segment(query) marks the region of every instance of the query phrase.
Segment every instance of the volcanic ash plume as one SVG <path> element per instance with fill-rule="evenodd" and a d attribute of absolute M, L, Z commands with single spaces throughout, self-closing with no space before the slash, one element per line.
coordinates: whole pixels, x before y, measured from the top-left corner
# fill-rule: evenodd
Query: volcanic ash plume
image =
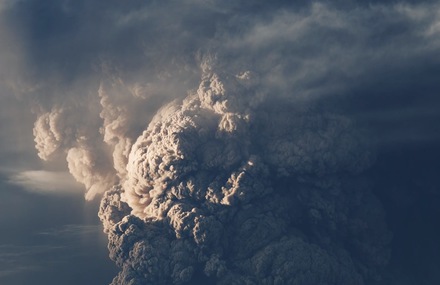
<path fill-rule="evenodd" d="M 104 144 L 93 131 L 96 128 L 84 119 L 79 119 L 74 110 L 70 108 L 55 107 L 49 111 L 40 113 L 34 125 L 33 131 L 38 152 L 39 157 L 44 160 L 50 160 L 54 157 L 61 156 L 65 156 L 69 171 L 76 180 L 84 185 L 87 191 L 85 196 L 87 200 L 92 200 L 97 194 L 101 194 L 113 186 L 117 181 L 115 173 L 110 161 Z"/>
<path fill-rule="evenodd" d="M 104 194 L 99 213 L 109 240 L 110 256 L 122 270 L 111 284 L 288 284 L 369 284 L 379 279 L 381 269 L 388 261 L 389 233 L 385 225 L 382 208 L 362 178 L 362 171 L 371 165 L 373 157 L 348 119 L 340 115 L 318 113 L 278 97 L 264 96 L 258 93 L 258 79 L 249 71 L 236 76 L 215 72 L 209 68 L 204 71 L 200 85 L 181 102 L 175 101 L 160 109 L 147 128 L 132 145 L 122 183 Z"/>

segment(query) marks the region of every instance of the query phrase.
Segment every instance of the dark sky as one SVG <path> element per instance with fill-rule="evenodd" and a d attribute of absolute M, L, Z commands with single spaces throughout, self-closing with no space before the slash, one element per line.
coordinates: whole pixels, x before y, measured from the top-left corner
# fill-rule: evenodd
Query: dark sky
<path fill-rule="evenodd" d="M 1 203 L 2 215 L 0 222 L 2 233 L 0 240 L 0 262 L 1 266 L 0 280 L 2 284 L 68 284 L 105 284 L 110 282 L 117 269 L 108 258 L 108 253 L 106 247 L 106 239 L 102 232 L 102 228 L 96 216 L 97 205 L 92 203 L 86 204 L 81 195 L 57 196 L 27 193 L 23 188 L 12 186 L 6 182 L 6 178 L 2 176 L 1 189 Z"/>
<path fill-rule="evenodd" d="M 114 156 L 109 155 L 110 149 L 135 140 L 142 132 L 158 109 L 174 99 L 183 100 L 188 91 L 198 89 L 201 63 L 212 57 L 217 67 L 229 75 L 250 69 L 258 78 L 257 94 L 265 94 L 257 114 L 282 110 L 280 102 L 311 109 L 313 114 L 337 114 L 349 118 L 363 135 L 362 139 L 375 153 L 374 163 L 363 173 L 384 210 L 386 223 L 393 235 L 390 261 L 384 271 L 384 284 L 440 284 L 440 231 L 437 222 L 440 217 L 440 147 L 440 6 L 437 1 L 257 1 L 164 1 L 10 0 L 0 1 L 0 200 L 0 283 L 7 285 L 30 284 L 109 284 L 119 270 L 108 257 L 107 238 L 97 215 L 101 193 L 124 179 Z M 109 103 L 102 102 L 101 86 L 108 88 Z M 83 198 L 86 192 L 97 196 L 89 202 Z"/>

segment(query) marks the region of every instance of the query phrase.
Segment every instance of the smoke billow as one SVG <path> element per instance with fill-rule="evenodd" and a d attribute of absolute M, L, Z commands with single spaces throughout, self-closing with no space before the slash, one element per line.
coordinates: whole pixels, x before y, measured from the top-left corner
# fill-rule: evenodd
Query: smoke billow
<path fill-rule="evenodd" d="M 69 171 L 76 180 L 84 185 L 87 191 L 86 196 L 87 201 L 93 199 L 97 194 L 101 194 L 114 185 L 117 181 L 114 169 L 111 165 L 104 143 L 100 142 L 96 137 L 94 130 L 95 126 L 87 122 L 87 119 L 77 119 L 78 116 L 72 108 L 55 107 L 48 112 L 41 112 L 36 121 L 33 130 L 35 138 L 36 147 L 40 158 L 47 161 L 60 156 L 64 156 L 67 162 Z"/>
<path fill-rule="evenodd" d="M 372 155 L 346 117 L 314 114 L 291 105 L 273 110 L 265 104 L 262 96 L 255 102 L 256 83 L 249 84 L 250 78 L 226 75 L 210 70 L 203 75 L 199 88 L 193 91 L 181 102 L 173 102 L 160 110 L 148 127 L 133 145 L 128 160 L 127 175 L 122 184 L 105 194 L 99 214 L 109 238 L 110 257 L 123 269 L 112 284 L 185 284 L 206 278 L 217 284 L 342 284 L 363 284 L 379 278 L 381 269 L 387 264 L 390 235 L 385 225 L 384 214 L 379 203 L 359 174 L 372 163 Z"/>

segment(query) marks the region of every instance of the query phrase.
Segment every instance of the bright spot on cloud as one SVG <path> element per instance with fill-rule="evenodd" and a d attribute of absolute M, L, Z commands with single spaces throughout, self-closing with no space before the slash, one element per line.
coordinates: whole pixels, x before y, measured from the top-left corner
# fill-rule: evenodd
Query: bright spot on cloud
<path fill-rule="evenodd" d="M 11 176 L 9 180 L 9 183 L 23 187 L 26 191 L 33 192 L 43 194 L 69 194 L 82 193 L 78 191 L 83 187 L 74 180 L 72 176 L 67 172 L 57 172 L 41 170 L 32 170 L 30 171 L 23 171 Z"/>

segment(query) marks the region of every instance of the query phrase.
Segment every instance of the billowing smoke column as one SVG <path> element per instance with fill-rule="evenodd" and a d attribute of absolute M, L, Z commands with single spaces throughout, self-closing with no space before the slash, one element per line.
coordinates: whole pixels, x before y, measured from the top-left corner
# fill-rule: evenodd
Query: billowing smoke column
<path fill-rule="evenodd" d="M 205 65 L 198 90 L 190 91 L 184 100 L 172 102 L 159 110 L 147 128 L 131 147 L 125 170 L 119 172 L 122 178 L 120 184 L 104 194 L 99 213 L 109 240 L 110 256 L 122 270 L 111 284 L 287 284 L 370 284 L 380 279 L 381 270 L 388 262 L 390 234 L 386 227 L 380 204 L 360 175 L 373 162 L 373 155 L 347 118 L 333 114 L 318 114 L 305 105 L 258 93 L 258 76 L 248 71 L 234 75 L 220 72 Z M 126 145 L 120 139 L 115 144 Z"/>
<path fill-rule="evenodd" d="M 93 199 L 97 194 L 101 194 L 111 187 L 117 182 L 115 172 L 112 167 L 103 143 L 98 140 L 93 132 L 94 126 L 90 127 L 86 119 L 81 122 L 73 109 L 64 107 L 55 107 L 46 113 L 42 111 L 35 123 L 33 132 L 39 157 L 44 160 L 49 160 L 53 157 L 58 155 L 65 154 L 69 170 L 72 175 L 76 180 L 84 185 L 87 191 L 86 196 L 87 201 Z"/>

